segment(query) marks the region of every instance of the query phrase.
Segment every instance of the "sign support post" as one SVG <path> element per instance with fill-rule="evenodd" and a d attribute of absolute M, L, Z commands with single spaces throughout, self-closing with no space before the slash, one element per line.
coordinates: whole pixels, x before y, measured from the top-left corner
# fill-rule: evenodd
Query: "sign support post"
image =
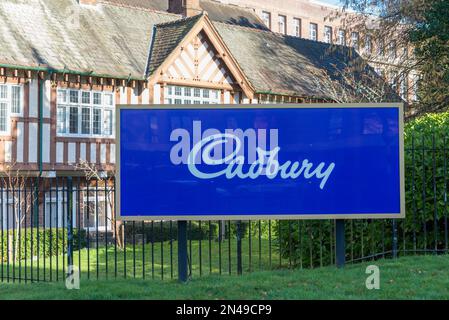
<path fill-rule="evenodd" d="M 74 271 L 73 270 L 73 215 L 73 183 L 72 178 L 70 175 L 67 179 L 67 213 L 68 211 L 67 218 L 68 218 L 67 223 L 67 239 L 68 237 L 67 245 L 68 269 L 67 269 L 69 273 Z M 70 274 L 67 275 L 70 276 Z"/>
<path fill-rule="evenodd" d="M 343 268 L 345 265 L 345 220 L 341 219 L 337 219 L 336 222 L 336 264 L 337 268 Z"/>
<path fill-rule="evenodd" d="M 392 222 L 393 235 L 392 244 L 392 252 L 393 258 L 397 258 L 398 246 L 397 226 L 396 220 L 397 219 L 393 219 Z"/>
<path fill-rule="evenodd" d="M 184 221 L 178 221 L 178 280 L 181 282 L 187 282 L 188 278 L 188 267 L 187 244 L 187 221 L 183 220 Z"/>
<path fill-rule="evenodd" d="M 238 275 L 241 275 L 242 273 L 242 231 L 241 220 L 238 220 L 237 223 L 237 271 Z"/>

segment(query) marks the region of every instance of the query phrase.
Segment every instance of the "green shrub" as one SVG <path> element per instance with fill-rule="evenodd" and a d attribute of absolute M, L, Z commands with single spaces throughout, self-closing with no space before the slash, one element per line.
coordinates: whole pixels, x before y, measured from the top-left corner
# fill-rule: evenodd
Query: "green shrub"
<path fill-rule="evenodd" d="M 259 221 L 241 221 L 241 235 L 243 239 L 249 237 L 249 233 L 251 230 L 251 237 L 259 238 L 259 232 L 262 239 L 268 239 L 270 234 L 269 230 L 270 224 L 272 231 L 277 222 L 272 221 L 270 223 L 268 220 L 263 220 Z M 235 223 L 231 225 L 231 230 L 235 236 L 237 232 L 237 224 Z"/>
<path fill-rule="evenodd" d="M 397 222 L 399 240 L 398 245 L 398 250 L 431 249 L 435 248 L 440 249 L 445 248 L 445 216 L 447 212 L 446 195 L 449 178 L 449 151 L 444 150 L 449 147 L 449 113 L 428 114 L 406 123 L 404 133 L 404 138 L 406 218 Z M 334 230 L 335 222 L 329 221 L 281 221 L 274 230 L 277 240 L 277 246 L 284 258 L 291 258 L 294 263 L 306 266 L 314 266 L 324 263 L 333 263 L 335 253 L 333 248 L 335 236 Z M 393 224 L 392 220 L 368 220 L 350 221 L 346 223 L 347 251 L 347 260 L 392 250 L 392 242 Z"/>
<path fill-rule="evenodd" d="M 166 241 L 170 240 L 170 221 L 166 221 L 162 223 L 162 231 L 160 222 L 154 222 L 154 225 L 146 221 L 143 226 L 141 222 L 127 222 L 125 230 L 126 242 L 133 242 L 133 233 L 136 235 L 145 235 L 145 241 L 148 242 L 154 241 L 155 242 Z M 201 229 L 199 221 L 188 222 L 188 239 L 197 240 L 208 240 L 211 233 L 211 238 L 215 240 L 219 238 L 219 223 L 221 222 L 215 221 L 211 222 L 211 230 L 209 230 L 209 222 L 205 221 L 201 222 Z M 262 238 L 268 239 L 269 235 L 269 229 L 268 231 L 269 222 L 265 220 L 263 221 L 250 221 L 241 221 L 241 234 L 242 238 L 247 238 L 249 235 L 249 230 L 251 230 L 251 237 L 259 237 L 259 224 L 260 226 L 260 233 Z M 237 234 L 237 221 L 231 221 L 230 225 L 227 220 L 224 225 L 224 232 L 225 238 L 229 238 L 229 226 L 230 228 L 230 234 L 232 238 L 235 238 Z M 177 222 L 172 222 L 171 234 L 173 239 L 177 239 Z M 272 229 L 275 222 L 271 221 Z"/>
<path fill-rule="evenodd" d="M 52 255 L 60 254 L 67 251 L 67 229 L 63 228 L 54 228 L 50 229 L 36 228 L 28 228 L 25 230 L 24 228 L 20 230 L 20 236 L 18 237 L 17 230 L 3 230 L 3 238 L 0 233 L 0 254 L 2 261 L 6 262 L 8 259 L 8 249 L 12 252 L 14 252 L 15 260 L 28 259 L 35 257 L 48 257 Z M 78 250 L 86 246 L 86 235 L 84 230 L 73 229 L 73 249 Z M 12 254 L 10 254 L 10 259 L 12 259 Z"/>
<path fill-rule="evenodd" d="M 135 235 L 144 235 L 147 243 L 152 241 L 157 242 L 173 240 L 177 240 L 177 222 L 172 222 L 170 227 L 170 221 L 161 222 L 156 222 L 151 223 L 133 222 L 126 222 L 125 232 L 126 242 L 132 242 Z M 201 229 L 199 221 L 188 222 L 187 229 L 188 235 L 188 239 L 196 240 L 203 239 L 208 239 L 210 231 L 213 239 L 218 238 L 218 223 L 215 222 L 211 223 L 211 230 L 209 230 L 209 224 L 207 221 L 201 222 Z"/>

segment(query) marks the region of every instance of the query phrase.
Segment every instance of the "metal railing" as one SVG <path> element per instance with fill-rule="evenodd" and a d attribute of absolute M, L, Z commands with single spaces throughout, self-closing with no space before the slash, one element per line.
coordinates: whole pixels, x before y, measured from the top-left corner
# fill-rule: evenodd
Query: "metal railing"
<path fill-rule="evenodd" d="M 124 222 L 115 220 L 115 180 L 111 178 L 100 180 L 87 180 L 82 177 L 31 178 L 7 175 L 0 180 L 0 281 L 56 281 L 65 279 L 68 266 L 72 264 L 79 269 L 81 278 L 91 279 L 125 277 L 152 279 L 177 279 L 177 224 L 173 221 L 154 221 Z M 217 221 L 188 221 L 188 272 L 191 277 L 213 274 L 222 275 L 283 268 L 312 268 L 335 264 L 336 248 L 335 244 L 336 228 L 335 220 L 311 221 L 307 220 Z M 413 138 L 405 152 L 406 159 L 406 218 L 399 220 L 350 220 L 345 223 L 346 245 L 345 258 L 348 263 L 412 254 L 443 253 L 448 252 L 446 140 L 442 146 L 437 146 L 434 139 L 430 147 L 423 141 Z"/>

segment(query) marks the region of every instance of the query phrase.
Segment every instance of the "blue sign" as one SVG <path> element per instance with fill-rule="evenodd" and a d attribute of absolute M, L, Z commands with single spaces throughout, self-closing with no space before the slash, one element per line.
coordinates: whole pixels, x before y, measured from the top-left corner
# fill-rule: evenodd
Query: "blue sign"
<path fill-rule="evenodd" d="M 322 105 L 304 105 L 178 106 L 120 107 L 117 120 L 118 211 L 120 219 L 167 219 L 178 220 L 201 219 L 253 219 L 268 218 L 283 219 L 310 218 L 315 219 L 334 218 L 399 218 L 404 216 L 403 132 L 402 105 L 396 104 L 349 105 L 326 104 Z"/>

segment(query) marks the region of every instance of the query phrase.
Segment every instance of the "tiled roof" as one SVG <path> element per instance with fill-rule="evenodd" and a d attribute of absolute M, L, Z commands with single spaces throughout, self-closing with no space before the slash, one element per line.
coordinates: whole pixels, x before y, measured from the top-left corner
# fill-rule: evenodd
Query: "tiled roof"
<path fill-rule="evenodd" d="M 152 75 L 154 71 L 158 68 L 178 45 L 196 23 L 201 18 L 201 14 L 195 16 L 156 25 L 153 32 L 153 37 L 151 41 L 149 60 L 146 76 Z"/>
<path fill-rule="evenodd" d="M 209 17 L 212 21 L 228 23 L 228 24 L 237 25 L 254 28 L 265 30 L 269 30 L 264 24 L 262 20 L 258 17 L 252 9 L 246 9 L 235 5 L 227 4 L 223 4 L 216 1 L 200 0 L 200 5 L 203 10 L 207 11 Z"/>
<path fill-rule="evenodd" d="M 274 33 L 215 22 L 214 24 L 223 39 L 245 74 L 257 92 L 273 93 L 289 95 L 300 95 L 321 98 L 331 98 L 330 92 L 326 91 L 326 85 L 320 84 L 329 84 L 331 80 L 342 81 L 341 76 L 345 74 L 345 68 L 353 66 L 353 71 L 361 75 L 369 72 L 372 77 L 380 80 L 376 85 L 384 81 L 376 76 L 370 67 L 357 67 L 365 64 L 362 58 L 351 48 L 323 43 Z M 323 71 L 330 77 L 325 77 Z"/>
<path fill-rule="evenodd" d="M 167 11 L 168 9 L 168 0 L 100 0 L 104 3 L 107 3 L 124 6 L 129 6 L 133 7 L 146 9 L 160 11 Z"/>
<path fill-rule="evenodd" d="M 245 8 L 230 4 L 225 4 L 212 0 L 200 0 L 199 3 L 201 9 L 207 11 L 209 18 L 213 21 L 221 22 L 266 30 L 267 28 L 256 14 L 253 9 Z M 102 0 L 102 1 L 124 6 L 130 6 L 152 10 L 167 11 L 169 6 L 168 4 L 169 0 Z"/>
<path fill-rule="evenodd" d="M 154 24 L 171 21 L 180 17 L 175 15 L 107 4 L 90 5 L 80 6 L 76 0 L 48 0 L 42 1 L 2 0 L 0 6 L 0 63 L 4 64 L 37 67 L 42 66 L 55 69 L 63 69 L 81 72 L 93 72 L 113 77 L 127 78 L 130 76 L 136 78 L 143 78 L 148 55 L 149 45 Z"/>
<path fill-rule="evenodd" d="M 100 74 L 108 77 L 144 79 L 146 74 L 152 74 L 170 54 L 198 21 L 202 15 L 183 19 L 178 15 L 160 12 L 151 8 L 138 8 L 118 2 L 130 2 L 131 0 L 103 0 L 97 5 L 79 5 L 76 0 L 43 0 L 37 1 L 1 0 L 0 8 L 0 64 L 27 67 L 46 67 L 51 69 Z M 342 70 L 349 65 L 356 65 L 362 60 L 352 49 L 291 37 L 284 36 L 260 29 L 215 21 L 213 23 L 247 78 L 256 91 L 290 95 L 313 96 L 319 98 L 330 98 L 324 83 L 330 77 L 337 79 Z M 373 71 L 369 67 L 357 71 L 362 75 Z M 323 70 L 328 73 L 327 78 L 320 78 Z M 136 2 L 147 2 L 143 0 L 132 0 Z"/>

